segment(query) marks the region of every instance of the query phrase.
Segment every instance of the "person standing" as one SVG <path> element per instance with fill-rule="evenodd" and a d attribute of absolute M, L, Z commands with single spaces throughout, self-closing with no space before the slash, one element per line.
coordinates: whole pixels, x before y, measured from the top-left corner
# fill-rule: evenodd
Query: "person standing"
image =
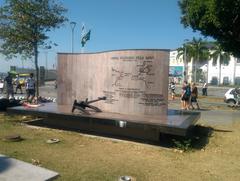
<path fill-rule="evenodd" d="M 198 91 L 197 87 L 195 83 L 192 83 L 191 88 L 191 101 L 190 105 L 192 109 L 195 109 L 193 105 L 193 103 L 195 103 L 197 107 L 198 111 L 200 108 L 197 100 L 198 96 Z"/>
<path fill-rule="evenodd" d="M 4 80 L 3 82 L 1 78 L 0 81 L 0 93 L 3 93 L 4 85 Z"/>
<path fill-rule="evenodd" d="M 21 95 L 22 93 L 22 86 L 20 82 L 19 75 L 17 75 L 17 77 L 15 81 L 16 85 L 15 95 L 16 94 L 17 94 L 18 89 L 20 89 Z"/>
<path fill-rule="evenodd" d="M 208 85 L 206 81 L 203 85 L 202 90 L 202 94 L 203 96 L 207 96 L 207 91 Z"/>
<path fill-rule="evenodd" d="M 5 76 L 4 82 L 6 82 L 7 97 L 8 100 L 10 96 L 10 94 L 13 99 L 14 97 L 13 84 L 12 80 L 13 82 L 12 76 L 10 72 L 8 72 L 8 76 L 6 78 Z"/>
<path fill-rule="evenodd" d="M 26 89 L 27 97 L 27 101 L 31 103 L 33 99 L 35 96 L 35 79 L 33 77 L 33 73 L 30 73 L 30 77 L 28 79 L 27 77 L 26 84 Z"/>
<path fill-rule="evenodd" d="M 175 87 L 175 82 L 172 80 L 170 83 L 170 88 L 172 100 L 176 99 L 175 98 L 175 91 L 176 85 Z"/>

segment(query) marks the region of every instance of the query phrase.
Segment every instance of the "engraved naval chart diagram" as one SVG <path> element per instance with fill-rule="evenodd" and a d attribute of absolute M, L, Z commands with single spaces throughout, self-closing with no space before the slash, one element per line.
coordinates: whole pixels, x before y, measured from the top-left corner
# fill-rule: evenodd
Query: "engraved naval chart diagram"
<path fill-rule="evenodd" d="M 108 97 L 108 100 L 104 103 L 113 104 L 120 99 L 125 99 L 123 98 L 131 99 L 135 99 L 138 105 L 149 106 L 157 106 L 166 105 L 162 94 L 158 94 L 150 93 L 149 92 L 154 84 L 154 80 L 156 80 L 155 75 L 155 68 L 153 60 L 155 58 L 152 56 L 145 57 L 141 56 L 133 57 L 135 56 L 127 57 L 112 57 L 111 60 L 117 60 L 122 66 L 115 65 L 111 67 L 111 75 L 112 87 L 111 91 L 104 90 L 104 94 Z"/>
<path fill-rule="evenodd" d="M 153 68 L 152 61 L 143 61 L 142 64 L 137 64 L 134 62 L 132 62 L 136 64 L 134 67 L 135 67 L 135 71 L 131 72 L 127 72 L 124 70 L 119 70 L 116 68 L 112 67 L 112 77 L 114 78 L 113 81 L 112 86 L 115 87 L 119 87 L 123 86 L 122 81 L 124 79 L 128 79 L 128 81 L 132 80 L 133 81 L 139 81 L 143 83 L 147 87 L 145 88 L 149 88 L 151 84 L 154 84 L 154 82 L 147 80 L 147 77 L 150 76 L 154 76 L 154 72 L 152 70 Z"/>

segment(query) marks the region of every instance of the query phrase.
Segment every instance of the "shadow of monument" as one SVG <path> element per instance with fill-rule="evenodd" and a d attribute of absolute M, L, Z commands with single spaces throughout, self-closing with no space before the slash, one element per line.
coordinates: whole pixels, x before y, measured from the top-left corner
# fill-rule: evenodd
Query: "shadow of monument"
<path fill-rule="evenodd" d="M 11 163 L 8 157 L 6 157 L 2 155 L 0 155 L 0 174 L 7 170 L 11 167 Z"/>
<path fill-rule="evenodd" d="M 208 143 L 211 136 L 214 130 L 214 128 L 197 125 L 193 127 L 192 128 L 189 135 L 185 137 L 181 136 L 166 134 L 162 133 L 158 136 L 160 141 L 151 141 L 138 139 L 125 136 L 118 136 L 109 134 L 105 134 L 97 132 L 91 131 L 82 130 L 57 126 L 48 125 L 43 122 L 43 119 L 38 119 L 31 121 L 27 122 L 28 125 L 30 125 L 49 128 L 54 129 L 59 129 L 67 131 L 72 131 L 85 134 L 110 138 L 136 142 L 146 144 L 152 145 L 169 148 L 176 148 L 176 142 L 180 143 L 185 144 L 184 142 L 190 142 L 190 148 L 193 149 L 200 150 L 205 147 Z"/>
<path fill-rule="evenodd" d="M 193 127 L 191 131 L 191 134 L 186 137 L 179 136 L 173 135 L 161 135 L 162 137 L 161 142 L 158 144 L 161 146 L 169 148 L 191 149 L 196 150 L 200 150 L 204 148 L 209 142 L 209 138 L 211 137 L 214 130 L 212 127 L 208 127 L 197 125 Z"/>

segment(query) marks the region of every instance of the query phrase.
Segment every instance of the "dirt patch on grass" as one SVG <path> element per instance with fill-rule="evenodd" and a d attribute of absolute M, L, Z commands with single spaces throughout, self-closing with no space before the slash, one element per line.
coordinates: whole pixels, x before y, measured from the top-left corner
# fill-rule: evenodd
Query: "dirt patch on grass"
<path fill-rule="evenodd" d="M 98 137 L 90 137 L 74 132 L 40 128 L 38 129 L 29 127 L 18 121 L 23 120 L 21 116 L 13 117 L 0 114 L 0 138 L 8 134 L 15 133 L 19 134 L 25 139 L 20 142 L 7 142 L 0 140 L 0 153 L 32 163 L 34 159 L 42 166 L 58 172 L 61 176 L 57 180 L 63 181 L 70 180 L 72 181 L 87 180 L 109 181 L 116 180 L 122 175 L 129 175 L 135 177 L 137 181 L 179 180 L 234 180 L 238 181 L 240 178 L 240 154 L 239 149 L 240 131 L 240 122 L 234 122 L 234 124 L 215 127 L 201 126 L 207 130 L 200 128 L 201 134 L 201 138 L 195 138 L 193 144 L 185 151 L 179 151 L 178 147 L 169 147 L 155 146 L 126 141 L 117 141 L 113 139 L 105 139 Z M 56 144 L 47 144 L 45 140 L 56 138 L 61 141 Z M 204 144 L 200 142 L 205 135 Z M 212 129 L 211 134 L 209 134 L 209 129 Z"/>

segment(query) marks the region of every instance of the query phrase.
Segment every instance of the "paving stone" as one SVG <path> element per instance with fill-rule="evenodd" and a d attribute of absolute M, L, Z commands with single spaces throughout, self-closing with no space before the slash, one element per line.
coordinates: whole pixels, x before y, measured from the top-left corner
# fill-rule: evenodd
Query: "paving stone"
<path fill-rule="evenodd" d="M 59 174 L 56 172 L 40 167 L 34 165 L 15 159 L 0 154 L 0 180 L 3 181 L 47 181 L 54 180 Z"/>

